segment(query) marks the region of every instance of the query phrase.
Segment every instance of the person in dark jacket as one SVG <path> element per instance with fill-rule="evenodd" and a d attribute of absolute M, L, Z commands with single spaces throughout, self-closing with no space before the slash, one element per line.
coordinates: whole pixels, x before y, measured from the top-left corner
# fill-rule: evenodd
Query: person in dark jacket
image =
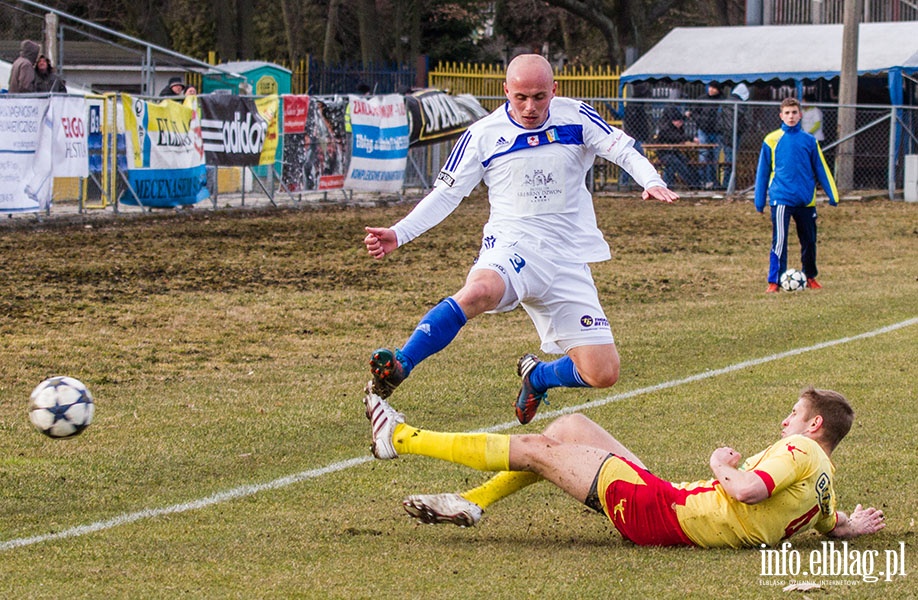
<path fill-rule="evenodd" d="M 732 89 L 728 100 L 733 104 L 722 107 L 719 117 L 719 132 L 722 140 L 725 165 L 722 182 L 725 187 L 729 188 L 730 181 L 733 176 L 734 140 L 738 148 L 741 144 L 741 138 L 746 126 L 747 115 L 746 108 L 743 104 L 749 99 L 750 93 L 748 86 L 741 82 Z M 734 117 L 736 130 L 734 133 Z"/>
<path fill-rule="evenodd" d="M 35 78 L 33 84 L 33 91 L 37 93 L 67 93 L 67 89 L 65 83 L 59 76 L 48 58 L 43 55 L 39 55 L 35 63 Z"/>
<path fill-rule="evenodd" d="M 184 97 L 186 88 L 183 78 L 178 76 L 170 78 L 170 79 L 166 87 L 165 87 L 160 91 L 159 96 L 164 97 Z"/>
<path fill-rule="evenodd" d="M 699 158 L 704 165 L 702 175 L 704 187 L 707 189 L 714 188 L 717 174 L 717 162 L 723 146 L 723 137 L 720 131 L 720 120 L 719 115 L 722 109 L 720 102 L 724 100 L 721 83 L 712 80 L 707 86 L 707 93 L 698 99 L 708 101 L 698 106 L 693 112 L 693 116 L 698 128 L 698 134 L 699 142 L 703 144 L 716 144 L 716 147 L 708 149 L 700 153 Z"/>
<path fill-rule="evenodd" d="M 678 149 L 662 149 L 657 151 L 657 156 L 662 167 L 662 172 L 664 180 L 668 186 L 672 186 L 677 176 L 685 186 L 698 186 L 698 175 L 691 169 L 687 157 L 683 151 Z M 684 129 L 684 115 L 677 107 L 669 106 L 664 110 L 662 122 L 654 139 L 655 143 L 677 145 L 698 141 Z"/>
<path fill-rule="evenodd" d="M 650 104 L 644 103 L 626 102 L 622 112 L 622 129 L 635 140 L 633 147 L 643 155 L 643 143 L 652 138 L 653 134 L 652 120 L 650 114 Z M 652 86 L 646 82 L 636 82 L 632 87 L 631 98 L 651 98 Z M 629 186 L 633 180 L 623 168 L 620 172 L 620 184 Z"/>
<path fill-rule="evenodd" d="M 9 93 L 32 93 L 35 75 L 35 70 L 34 65 L 37 59 L 41 49 L 39 44 L 30 40 L 22 40 L 20 48 L 20 56 L 12 63 L 10 74 L 8 88 Z"/>

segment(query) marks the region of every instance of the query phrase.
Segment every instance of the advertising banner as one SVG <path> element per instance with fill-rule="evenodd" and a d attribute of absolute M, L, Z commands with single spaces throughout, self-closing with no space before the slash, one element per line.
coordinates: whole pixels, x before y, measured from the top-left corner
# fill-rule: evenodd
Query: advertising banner
<path fill-rule="evenodd" d="M 207 164 L 214 166 L 230 166 L 251 167 L 273 164 L 278 144 L 278 113 L 279 101 L 276 95 L 257 99 L 227 94 L 210 94 L 199 97 L 202 133 Z"/>
<path fill-rule="evenodd" d="M 409 128 L 405 101 L 403 96 L 395 94 L 380 96 L 350 96 L 350 119 L 352 131 L 351 157 L 344 188 L 355 190 L 378 192 L 397 192 L 401 189 L 406 169 L 409 143 Z"/>
<path fill-rule="evenodd" d="M 317 191 L 343 188 L 347 157 L 346 134 L 344 128 L 347 99 L 328 99 L 305 96 L 285 95 L 284 100 L 284 150 L 283 182 L 289 191 Z"/>
<path fill-rule="evenodd" d="M 153 207 L 172 207 L 196 203 L 209 197 L 209 193 L 206 187 L 206 174 L 202 140 L 196 125 L 196 112 L 192 101 L 187 105 L 171 100 L 154 103 L 126 95 L 122 95 L 127 153 L 128 180 L 137 198 L 129 193 L 120 198 L 122 203 Z"/>
<path fill-rule="evenodd" d="M 448 140 L 460 136 L 470 124 L 488 114 L 487 110 L 483 108 L 473 96 L 466 94 L 454 96 L 437 89 L 423 89 L 405 96 L 410 128 L 410 146 L 430 144 Z"/>
<path fill-rule="evenodd" d="M 88 173 L 87 130 L 87 104 L 83 97 L 56 96 L 52 98 L 20 98 L 14 95 L 5 95 L 0 98 L 0 212 L 34 212 L 47 209 L 51 203 L 54 177 L 86 177 Z"/>

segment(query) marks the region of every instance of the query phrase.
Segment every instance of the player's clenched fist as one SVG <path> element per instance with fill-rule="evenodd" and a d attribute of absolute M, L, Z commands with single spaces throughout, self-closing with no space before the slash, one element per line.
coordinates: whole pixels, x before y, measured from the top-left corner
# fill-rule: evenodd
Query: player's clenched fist
<path fill-rule="evenodd" d="M 398 246 L 396 233 L 393 230 L 386 228 L 365 227 L 367 234 L 364 239 L 364 242 L 369 254 L 374 258 L 379 259 L 395 250 Z"/>

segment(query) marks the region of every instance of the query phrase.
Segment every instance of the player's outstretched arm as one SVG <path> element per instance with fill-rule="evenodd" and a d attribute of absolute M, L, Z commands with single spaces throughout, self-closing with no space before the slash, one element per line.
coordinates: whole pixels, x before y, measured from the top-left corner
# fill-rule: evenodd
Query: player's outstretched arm
<path fill-rule="evenodd" d="M 370 255 L 376 259 L 380 259 L 395 250 L 398 246 L 397 236 L 394 230 L 387 228 L 364 227 L 367 234 L 364 239 L 364 243 Z"/>
<path fill-rule="evenodd" d="M 858 536 L 877 532 L 885 527 L 885 518 L 882 511 L 873 507 L 864 508 L 859 503 L 849 515 L 838 510 L 836 527 L 825 535 L 830 537 L 842 539 L 850 539 Z"/>
<path fill-rule="evenodd" d="M 651 197 L 664 202 L 669 203 L 676 201 L 679 197 L 677 193 L 663 186 L 654 186 L 645 190 L 642 194 L 642 199 L 647 200 Z"/>

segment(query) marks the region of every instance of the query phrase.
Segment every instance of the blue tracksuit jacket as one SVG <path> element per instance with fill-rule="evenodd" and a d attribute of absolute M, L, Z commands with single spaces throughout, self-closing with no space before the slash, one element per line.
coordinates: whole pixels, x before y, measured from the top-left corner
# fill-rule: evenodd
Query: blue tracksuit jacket
<path fill-rule="evenodd" d="M 772 206 L 782 205 L 798 207 L 815 206 L 816 184 L 817 179 L 828 197 L 829 204 L 833 206 L 838 203 L 838 194 L 834 179 L 816 139 L 810 134 L 802 130 L 800 123 L 792 127 L 782 124 L 781 128 L 770 133 L 764 138 L 758 164 L 755 189 L 755 208 L 761 213 L 766 205 L 766 192 Z"/>

